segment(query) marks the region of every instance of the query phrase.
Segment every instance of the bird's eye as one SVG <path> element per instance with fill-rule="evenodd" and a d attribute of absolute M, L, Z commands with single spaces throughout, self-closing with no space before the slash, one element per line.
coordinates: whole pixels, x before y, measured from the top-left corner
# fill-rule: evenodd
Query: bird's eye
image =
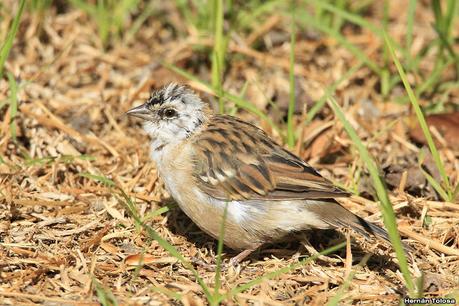
<path fill-rule="evenodd" d="M 171 118 L 175 117 L 177 113 L 176 110 L 172 109 L 166 109 L 164 112 L 164 116 L 167 118 Z"/>

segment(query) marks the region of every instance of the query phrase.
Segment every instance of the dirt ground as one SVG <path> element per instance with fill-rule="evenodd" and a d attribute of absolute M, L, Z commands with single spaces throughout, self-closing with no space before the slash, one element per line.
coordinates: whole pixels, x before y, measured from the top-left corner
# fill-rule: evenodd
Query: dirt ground
<path fill-rule="evenodd" d="M 67 6 L 61 10 L 52 7 L 44 18 L 25 11 L 5 70 L 15 76 L 17 84 L 18 113 L 15 119 L 16 141 L 11 137 L 11 108 L 1 107 L 0 138 L 0 304 L 99 305 L 98 289 L 123 305 L 207 305 L 206 298 L 194 275 L 135 223 L 117 189 L 99 179 L 106 176 L 132 198 L 142 219 L 189 260 L 198 260 L 214 266 L 217 243 L 197 228 L 179 209 L 167 193 L 148 155 L 148 140 L 138 121 L 123 115 L 128 109 L 143 102 L 152 90 L 171 81 L 188 84 L 216 108 L 218 100 L 198 81 L 187 79 L 164 66 L 164 61 L 186 70 L 202 80 L 210 81 L 209 49 L 213 43 L 188 26 L 173 3 L 163 2 L 158 14 L 148 19 L 132 37 L 113 41 L 105 50 L 98 38 L 96 24 L 86 13 Z M 388 97 L 381 96 L 379 78 L 365 65 L 338 85 L 334 95 L 379 165 L 388 187 L 402 237 L 412 248 L 410 271 L 416 279 L 422 276 L 425 296 L 440 297 L 459 292 L 459 204 L 441 200 L 421 172 L 419 157 L 425 150 L 410 104 L 398 101 L 406 95 L 402 84 L 397 85 Z M 333 39 L 314 30 L 299 29 L 297 35 L 295 77 L 297 92 L 296 126 L 300 139 L 294 151 L 334 182 L 359 194 L 342 201 L 343 205 L 364 218 L 382 225 L 380 210 L 368 175 L 356 149 L 329 107 L 322 107 L 310 123 L 304 124 L 305 114 L 331 85 L 358 63 L 352 54 Z M 397 304 L 407 293 L 392 247 L 378 241 L 368 241 L 352 233 L 351 247 L 340 250 L 253 286 L 225 301 L 224 305 L 322 305 L 339 292 L 351 272 L 356 273 L 342 297 L 345 304 Z M 289 18 L 282 14 L 270 13 L 246 33 L 231 33 L 223 89 L 239 95 L 245 86 L 245 97 L 284 129 L 289 97 Z M 222 293 L 346 240 L 346 234 L 334 231 L 315 231 L 302 234 L 289 242 L 268 246 L 256 252 L 238 268 L 222 272 Z M 459 133 L 446 136 L 440 131 L 435 138 L 448 175 L 454 185 L 459 181 L 459 148 L 454 141 Z M 342 30 L 348 39 L 377 62 L 381 56 L 381 43 L 368 31 L 349 26 Z M 416 19 L 412 50 L 415 54 L 434 37 L 431 11 L 421 8 Z M 404 38 L 405 0 L 391 9 L 390 35 L 396 40 Z M 453 86 L 446 92 L 425 95 L 420 98 L 422 106 L 444 99 L 446 107 L 459 105 L 459 86 Z M 282 136 L 259 117 L 239 109 L 236 115 L 263 128 L 278 142 L 283 142 Z M 201 265 L 194 265 L 200 276 L 211 289 L 214 285 L 215 272 Z M 435 178 L 439 179 L 432 157 L 426 152 L 422 165 Z M 0 81 L 0 102 L 12 94 L 5 75 Z M 433 61 L 427 54 L 419 68 L 427 73 L 433 69 Z M 447 70 L 443 73 L 444 82 L 454 80 L 454 72 Z M 375 8 L 367 17 L 370 21 L 379 18 Z M 225 260 L 235 255 L 233 251 L 225 249 Z M 10 19 L 4 17 L 0 26 L 4 30 Z M 5 8 L 16 1 L 3 1 Z M 136 266 L 142 256 L 144 263 L 140 268 Z M 431 121 L 448 121 L 442 117 Z"/>

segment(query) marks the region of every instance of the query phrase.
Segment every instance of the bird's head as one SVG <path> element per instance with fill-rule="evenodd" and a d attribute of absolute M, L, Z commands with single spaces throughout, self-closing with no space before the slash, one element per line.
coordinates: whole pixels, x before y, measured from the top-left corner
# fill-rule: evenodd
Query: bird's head
<path fill-rule="evenodd" d="M 144 130 L 160 145 L 166 145 L 170 143 L 178 142 L 193 135 L 208 118 L 210 111 L 208 105 L 201 100 L 192 90 L 185 86 L 172 83 L 152 93 L 149 99 L 143 104 L 129 110 L 126 114 L 130 116 L 138 117 L 144 120 Z"/>

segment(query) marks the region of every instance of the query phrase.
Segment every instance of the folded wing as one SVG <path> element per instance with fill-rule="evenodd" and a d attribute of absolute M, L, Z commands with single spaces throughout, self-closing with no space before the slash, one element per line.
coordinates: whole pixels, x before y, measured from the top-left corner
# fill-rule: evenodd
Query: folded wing
<path fill-rule="evenodd" d="M 310 199 L 331 198 L 347 196 L 349 194 L 335 186 L 306 163 L 296 156 L 285 150 L 273 141 L 261 130 L 250 124 L 230 116 L 214 116 L 206 129 L 194 139 L 197 145 L 195 146 L 194 175 L 199 187 L 210 196 L 224 200 L 240 200 L 255 199 L 278 200 Z"/>

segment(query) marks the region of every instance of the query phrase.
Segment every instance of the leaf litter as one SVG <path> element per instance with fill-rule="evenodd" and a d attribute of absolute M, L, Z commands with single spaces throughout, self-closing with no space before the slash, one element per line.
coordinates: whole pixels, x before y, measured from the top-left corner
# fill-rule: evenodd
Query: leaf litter
<path fill-rule="evenodd" d="M 171 201 L 148 155 L 148 141 L 138 122 L 123 115 L 125 111 L 147 98 L 150 90 L 172 81 L 185 82 L 199 90 L 196 82 L 186 80 L 162 66 L 160 60 L 172 63 L 208 80 L 211 74 L 203 52 L 195 49 L 196 45 L 211 46 L 212 42 L 192 33 L 187 37 L 178 36 L 159 19 L 149 19 L 129 43 L 116 42 L 104 52 L 94 38 L 95 24 L 81 11 L 69 9 L 58 13 L 51 11 L 38 23 L 32 13 L 25 14 L 6 68 L 13 73 L 18 83 L 18 112 L 15 119 L 17 143 L 10 137 L 9 108 L 1 108 L 0 173 L 0 299 L 6 305 L 35 303 L 81 305 L 98 305 L 96 287 L 112 293 L 120 304 L 152 305 L 173 304 L 176 297 L 185 305 L 205 305 L 205 297 L 193 274 L 163 249 L 136 224 L 118 198 L 112 183 L 124 190 L 135 202 L 140 216 L 188 259 L 198 259 L 210 265 L 215 264 L 216 242 L 200 231 Z M 443 297 L 459 286 L 459 207 L 457 203 L 443 202 L 419 173 L 418 156 L 423 142 L 412 122 L 409 106 L 382 97 L 375 88 L 377 81 L 368 68 L 362 68 L 338 87 L 335 94 L 355 128 L 381 166 L 390 190 L 401 233 L 415 250 L 410 268 L 415 277 L 424 276 L 424 291 L 430 296 Z M 356 235 L 352 240 L 352 257 L 346 249 L 318 259 L 292 271 L 252 287 L 224 303 L 245 305 L 324 304 L 339 291 L 351 269 L 355 274 L 343 298 L 350 303 L 396 304 L 406 293 L 390 247 L 379 242 L 369 243 Z M 247 97 L 282 126 L 286 113 L 285 103 L 288 99 L 289 35 L 282 35 L 288 24 L 284 16 L 274 14 L 263 26 L 248 33 L 242 46 L 231 41 L 228 48 L 232 61 L 225 75 L 224 89 L 238 94 L 248 82 Z M 309 125 L 298 131 L 301 138 L 295 150 L 327 177 L 360 195 L 343 200 L 343 205 L 367 219 L 380 223 L 380 214 L 368 176 L 343 128 L 334 118 L 330 109 L 323 108 Z M 297 109 L 297 126 L 302 127 L 303 112 L 322 96 L 328 86 L 357 62 L 347 50 L 316 32 L 297 39 L 296 84 L 299 89 L 296 99 L 304 104 Z M 296 239 L 261 249 L 239 268 L 222 271 L 222 293 L 269 272 L 277 270 L 347 238 L 334 230 L 306 233 L 301 242 Z M 457 185 L 459 179 L 459 152 L 454 144 L 458 128 L 444 118 L 431 116 L 427 119 L 439 132 L 434 134 L 451 181 Z M 376 59 L 378 46 L 372 37 L 354 32 L 349 28 L 345 36 L 368 50 L 368 56 Z M 420 22 L 414 36 L 414 49 L 421 42 L 432 38 L 428 22 Z M 267 124 L 251 114 L 239 110 L 238 115 L 262 127 L 281 143 L 281 136 L 271 130 Z M 213 286 L 215 273 L 196 264 L 199 274 L 209 286 Z M 401 15 L 390 21 L 395 25 L 391 35 L 397 39 L 405 35 L 396 25 L 403 22 Z M 0 79 L 0 101 L 7 99 L 9 92 L 7 79 Z M 449 104 L 459 104 L 458 88 L 449 91 Z M 172 18 L 176 29 L 186 29 L 187 25 L 179 18 Z M 201 96 L 216 105 L 216 98 L 202 91 Z M 367 253 L 372 254 L 363 267 L 357 265 Z M 164 10 L 176 15 L 175 7 L 165 6 Z M 435 168 L 426 164 L 425 168 L 435 177 Z M 225 249 L 225 259 L 235 254 Z M 427 60 L 424 69 L 433 69 Z M 264 48 L 254 48 L 255 43 L 261 43 Z"/>

